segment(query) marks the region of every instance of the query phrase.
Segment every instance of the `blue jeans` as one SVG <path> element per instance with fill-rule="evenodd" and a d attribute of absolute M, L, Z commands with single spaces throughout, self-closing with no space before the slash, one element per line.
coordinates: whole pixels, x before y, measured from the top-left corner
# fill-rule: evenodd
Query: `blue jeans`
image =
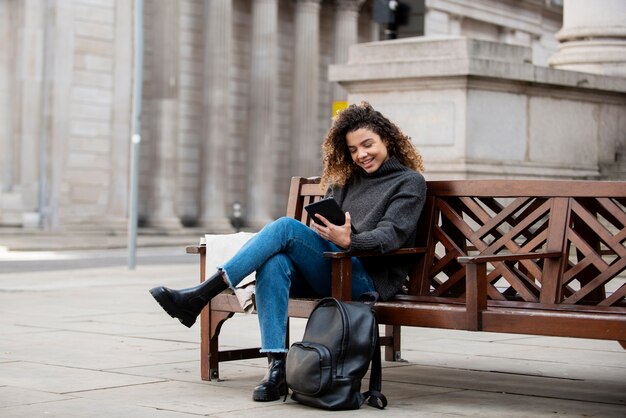
<path fill-rule="evenodd" d="M 267 225 L 253 237 L 228 261 L 220 267 L 233 288 L 247 276 L 256 270 L 256 304 L 261 334 L 261 352 L 285 352 L 286 334 L 288 315 L 288 297 L 325 297 L 331 295 L 331 260 L 323 256 L 323 252 L 334 251 L 341 251 L 336 245 L 322 238 L 306 225 L 292 218 L 283 217 Z M 352 298 L 356 299 L 365 292 L 374 291 L 373 282 L 357 258 L 352 257 Z"/>

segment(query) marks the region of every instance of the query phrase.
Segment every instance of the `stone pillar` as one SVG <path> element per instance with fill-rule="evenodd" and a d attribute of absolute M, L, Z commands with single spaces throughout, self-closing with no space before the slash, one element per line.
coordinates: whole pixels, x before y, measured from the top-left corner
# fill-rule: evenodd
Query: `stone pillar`
<path fill-rule="evenodd" d="M 563 11 L 563 28 L 555 35 L 560 42 L 559 52 L 550 58 L 549 63 L 554 68 L 608 75 L 626 77 L 626 0 L 599 0 L 591 2 L 584 0 L 564 0 Z"/>
<path fill-rule="evenodd" d="M 17 182 L 21 196 L 23 227 L 38 227 L 39 221 L 39 201 L 40 159 L 41 155 L 40 142 L 43 119 L 42 114 L 44 95 L 44 38 L 46 7 L 42 7 L 38 1 L 23 1 L 21 5 L 21 17 L 18 21 L 20 25 L 17 34 L 16 60 L 17 64 L 17 130 L 15 143 L 19 145 L 17 164 Z"/>
<path fill-rule="evenodd" d="M 12 104 L 14 99 L 13 88 L 13 46 L 16 42 L 12 29 L 11 16 L 11 4 L 7 2 L 0 2 L 0 40 L 4 40 L 1 45 L 0 50 L 0 168 L 0 194 L 11 190 L 13 182 L 13 148 L 11 139 L 12 135 L 13 119 L 13 108 Z M 0 205 L 0 219 L 2 219 L 4 205 Z"/>
<path fill-rule="evenodd" d="M 106 219 L 107 226 L 116 230 L 123 230 L 127 228 L 128 203 L 129 191 L 130 150 L 132 107 L 132 94 L 133 90 L 132 77 L 134 69 L 133 57 L 134 47 L 134 2 L 121 2 L 117 1 L 115 9 L 115 35 L 114 54 L 115 66 L 113 72 L 113 98 L 111 154 L 109 158 L 111 182 Z"/>
<path fill-rule="evenodd" d="M 19 143 L 16 139 L 15 130 L 17 118 L 20 110 L 16 108 L 18 101 L 16 96 L 19 89 L 16 71 L 16 56 L 21 52 L 17 34 L 18 23 L 16 18 L 18 10 L 23 3 L 0 1 L 0 225 L 18 226 L 23 224 L 22 213 L 22 200 L 19 188 L 16 184 L 17 178 Z"/>
<path fill-rule="evenodd" d="M 159 0 L 157 6 L 152 8 L 155 14 L 154 21 L 155 28 L 154 33 L 155 38 L 153 56 L 155 65 L 153 69 L 154 81 L 154 114 L 155 120 L 154 138 L 150 138 L 155 145 L 155 163 L 152 176 L 152 206 L 149 212 L 149 225 L 159 229 L 177 229 L 182 226 L 175 213 L 177 148 L 178 92 L 177 84 L 178 80 L 178 22 L 179 2 L 172 0 Z"/>
<path fill-rule="evenodd" d="M 274 206 L 274 186 L 276 178 L 276 155 L 275 144 L 277 131 L 278 71 L 278 0 L 253 0 L 252 9 L 252 26 L 249 111 L 248 166 L 248 201 L 247 205 L 248 221 L 250 227 L 257 229 L 261 227 L 272 220 L 272 210 Z"/>
<path fill-rule="evenodd" d="M 48 128 L 46 130 L 44 143 L 48 160 L 45 176 L 48 182 L 42 195 L 45 199 L 42 203 L 44 215 L 42 222 L 44 229 L 59 230 L 73 217 L 69 208 L 70 203 L 68 182 L 66 176 L 69 143 L 72 132 L 72 99 L 75 62 L 74 35 L 75 25 L 73 0 L 59 0 L 54 3 L 54 12 L 47 17 L 52 20 L 47 42 L 49 51 L 47 83 L 50 89 L 49 97 L 50 103 L 47 107 Z"/>
<path fill-rule="evenodd" d="M 295 62 L 294 66 L 292 138 L 291 165 L 293 174 L 308 177 L 320 174 L 319 159 L 321 142 L 318 117 L 319 109 L 319 30 L 320 0 L 297 0 L 295 16 Z"/>
<path fill-rule="evenodd" d="M 333 50 L 334 60 L 334 64 L 343 64 L 348 62 L 348 55 L 349 47 L 358 42 L 358 23 L 359 11 L 365 0 L 335 0 L 335 17 L 334 28 L 335 32 Z M 333 86 L 333 101 L 343 101 L 347 99 L 347 94 L 343 88 L 336 82 Z"/>
<path fill-rule="evenodd" d="M 227 162 L 230 131 L 230 74 L 232 70 L 232 0 L 211 0 L 204 3 L 205 9 L 205 19 L 204 94 L 205 124 L 204 128 L 205 138 L 203 145 L 202 160 L 203 174 L 202 179 L 202 224 L 210 232 L 222 233 L 234 231 L 226 213 L 227 199 Z"/>

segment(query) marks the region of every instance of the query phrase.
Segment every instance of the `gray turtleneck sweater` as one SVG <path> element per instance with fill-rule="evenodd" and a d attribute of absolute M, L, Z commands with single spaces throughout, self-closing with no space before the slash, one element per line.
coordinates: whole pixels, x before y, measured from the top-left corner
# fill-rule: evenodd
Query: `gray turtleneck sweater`
<path fill-rule="evenodd" d="M 361 172 L 351 178 L 344 187 L 331 187 L 327 193 L 336 199 L 343 211 L 349 211 L 355 231 L 351 236 L 351 247 L 347 250 L 366 250 L 384 253 L 400 248 L 413 246 L 416 238 L 417 221 L 423 207 L 426 195 L 426 183 L 424 177 L 419 173 L 402 165 L 395 157 L 390 157 L 375 173 L 369 174 Z M 376 289 L 382 300 L 387 300 L 399 291 L 409 271 L 410 263 L 403 257 L 363 257 L 361 261 L 374 283 Z"/>

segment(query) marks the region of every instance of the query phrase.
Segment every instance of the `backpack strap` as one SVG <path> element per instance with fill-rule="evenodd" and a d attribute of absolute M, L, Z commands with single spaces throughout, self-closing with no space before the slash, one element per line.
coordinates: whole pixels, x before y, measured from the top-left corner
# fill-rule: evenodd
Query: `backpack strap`
<path fill-rule="evenodd" d="M 387 399 L 381 391 L 382 381 L 381 353 L 379 339 L 378 323 L 375 320 L 375 340 L 373 358 L 372 358 L 370 375 L 369 390 L 363 393 L 364 398 L 370 406 L 380 409 L 384 409 L 387 405 Z"/>

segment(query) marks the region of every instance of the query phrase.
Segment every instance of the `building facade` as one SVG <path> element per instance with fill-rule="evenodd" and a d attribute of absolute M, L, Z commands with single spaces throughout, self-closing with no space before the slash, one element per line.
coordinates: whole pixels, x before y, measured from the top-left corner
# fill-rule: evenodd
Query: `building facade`
<path fill-rule="evenodd" d="M 139 216 L 141 224 L 164 231 L 199 225 L 209 232 L 230 231 L 233 204 L 240 203 L 247 226 L 255 229 L 284 213 L 290 176 L 320 174 L 320 144 L 330 123 L 333 103 L 348 98 L 340 84 L 328 81 L 328 66 L 347 62 L 350 45 L 384 39 L 384 26 L 374 21 L 372 0 L 151 0 L 144 4 L 144 51 L 139 190 Z M 85 229 L 101 231 L 124 231 L 128 222 L 130 143 L 132 128 L 134 49 L 134 2 L 123 0 L 6 0 L 0 2 L 0 225 L 66 231 Z M 456 35 L 532 47 L 532 62 L 544 66 L 559 47 L 554 35 L 561 26 L 562 4 L 555 0 L 496 1 L 424 0 L 407 2 L 411 11 L 406 24 L 398 29 L 399 36 L 431 36 Z"/>

